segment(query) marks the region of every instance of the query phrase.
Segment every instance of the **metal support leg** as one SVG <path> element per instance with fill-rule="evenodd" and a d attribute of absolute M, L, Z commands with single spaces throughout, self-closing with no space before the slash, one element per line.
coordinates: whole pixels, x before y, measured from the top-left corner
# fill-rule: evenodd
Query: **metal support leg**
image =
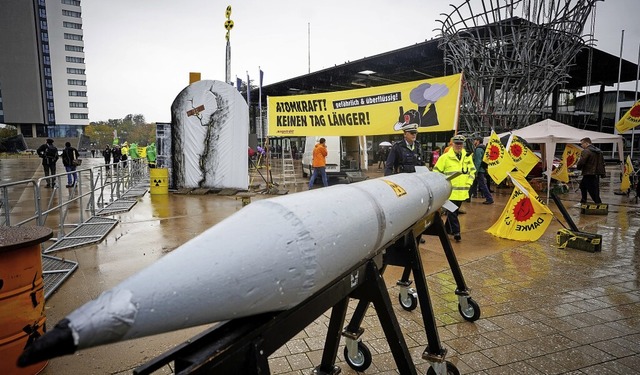
<path fill-rule="evenodd" d="M 454 293 L 458 296 L 459 306 L 459 311 L 462 317 L 468 321 L 474 321 L 479 319 L 481 313 L 479 305 L 471 298 L 469 289 L 466 284 L 456 256 L 440 216 L 436 214 L 433 224 L 425 230 L 425 234 L 436 236 L 439 238 L 457 287 Z"/>
<path fill-rule="evenodd" d="M 423 321 L 426 333 L 428 346 L 421 357 L 426 360 L 432 365 L 440 363 L 445 361 L 446 349 L 442 347 L 440 342 L 435 318 L 433 308 L 431 302 L 425 275 L 419 251 L 413 234 L 409 233 L 407 236 L 409 259 L 411 263 L 411 267 L 415 280 L 416 289 L 418 294 L 418 298 L 421 308 Z M 444 234 L 444 228 L 441 224 L 440 227 Z"/>
<path fill-rule="evenodd" d="M 382 276 L 375 266 L 374 262 L 369 262 L 368 273 L 367 277 L 372 277 L 372 281 L 376 287 L 370 287 L 371 299 L 375 306 L 377 314 L 395 360 L 398 370 L 402 374 L 417 374 L 416 370 L 396 317 Z"/>
<path fill-rule="evenodd" d="M 335 362 L 340 341 L 340 331 L 344 323 L 349 300 L 348 296 L 333 306 L 330 320 L 327 332 L 322 358 L 320 366 L 316 367 L 313 372 L 314 375 L 332 375 L 339 374 L 341 370 L 339 367 L 335 366 Z"/>

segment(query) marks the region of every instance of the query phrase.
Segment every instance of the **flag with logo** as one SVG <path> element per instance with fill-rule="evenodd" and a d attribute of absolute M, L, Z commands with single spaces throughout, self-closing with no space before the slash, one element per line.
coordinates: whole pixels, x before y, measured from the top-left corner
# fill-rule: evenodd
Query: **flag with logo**
<path fill-rule="evenodd" d="M 540 160 L 536 154 L 527 146 L 525 144 L 522 139 L 517 136 L 512 134 L 508 143 L 507 146 L 508 153 L 512 159 L 515 166 L 518 170 L 522 171 L 525 176 L 527 175 Z"/>
<path fill-rule="evenodd" d="M 505 147 L 501 142 L 494 130 L 492 130 L 490 138 L 484 152 L 483 160 L 487 165 L 487 171 L 496 184 L 500 184 L 506 177 L 509 172 L 512 171 L 515 166 L 513 160 L 507 156 L 507 151 Z"/>
<path fill-rule="evenodd" d="M 514 189 L 506 206 L 497 222 L 486 231 L 495 236 L 503 238 L 521 241 L 536 241 L 542 236 L 553 219 L 553 215 L 549 208 L 545 205 L 533 188 L 529 184 L 521 171 L 515 171 L 508 173 L 514 185 Z"/>
<path fill-rule="evenodd" d="M 634 104 L 616 124 L 615 127 L 619 133 L 623 133 L 629 130 L 634 128 L 640 124 L 640 100 Z"/>
<path fill-rule="evenodd" d="M 624 165 L 624 169 L 621 183 L 620 188 L 621 191 L 625 192 L 631 188 L 631 175 L 635 172 L 631 160 L 630 156 L 628 154 L 626 161 Z"/>
<path fill-rule="evenodd" d="M 562 159 L 558 166 L 552 171 L 551 178 L 552 178 L 565 183 L 569 182 L 569 176 L 568 172 L 570 168 L 574 166 L 577 162 L 581 154 L 582 149 L 575 145 L 571 144 L 566 144 L 563 154 Z"/>

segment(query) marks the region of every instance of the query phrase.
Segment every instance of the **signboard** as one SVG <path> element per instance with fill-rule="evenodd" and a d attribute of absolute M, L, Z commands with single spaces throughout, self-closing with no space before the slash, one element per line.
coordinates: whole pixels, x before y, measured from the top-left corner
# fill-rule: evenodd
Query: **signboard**
<path fill-rule="evenodd" d="M 328 136 L 335 135 L 346 136 L 391 134 L 400 130 L 401 126 L 406 123 L 417 123 L 419 132 L 436 132 L 456 130 L 458 121 L 462 74 L 384 86 L 325 93 L 290 96 L 268 97 L 268 136 Z"/>

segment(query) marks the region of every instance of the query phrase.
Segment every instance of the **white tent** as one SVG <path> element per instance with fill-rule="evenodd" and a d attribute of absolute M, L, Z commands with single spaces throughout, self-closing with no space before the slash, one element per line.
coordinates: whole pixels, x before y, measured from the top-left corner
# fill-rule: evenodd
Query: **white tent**
<path fill-rule="evenodd" d="M 550 192 L 551 180 L 550 172 L 552 169 L 555 150 L 558 143 L 572 143 L 579 144 L 581 139 L 588 137 L 591 139 L 593 144 L 608 143 L 612 143 L 617 144 L 617 148 L 620 161 L 624 161 L 623 150 L 623 137 L 619 135 L 592 131 L 582 130 L 553 120 L 547 119 L 523 128 L 510 132 L 530 143 L 544 144 L 543 154 L 546 160 L 547 180 L 547 191 Z M 501 138 L 511 133 L 503 133 L 498 135 Z M 549 197 L 549 193 L 547 193 L 547 202 Z"/>

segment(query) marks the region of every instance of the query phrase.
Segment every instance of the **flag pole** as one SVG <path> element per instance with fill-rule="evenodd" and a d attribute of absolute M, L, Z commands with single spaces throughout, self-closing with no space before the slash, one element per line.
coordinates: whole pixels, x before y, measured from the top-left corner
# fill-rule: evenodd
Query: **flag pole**
<path fill-rule="evenodd" d="M 259 98 L 258 102 L 259 110 L 259 130 L 258 135 L 260 139 L 261 142 L 264 142 L 264 134 L 265 134 L 263 126 L 262 100 L 262 93 L 263 77 L 263 73 L 259 65 Z"/>
<path fill-rule="evenodd" d="M 639 43 L 638 51 L 638 55 L 637 70 L 635 88 L 634 102 L 635 104 L 638 100 L 638 82 L 640 78 L 640 45 Z M 635 126 L 632 130 L 631 146 L 630 157 L 633 158 L 634 144 Z"/>
<path fill-rule="evenodd" d="M 621 35 L 620 53 L 619 58 L 618 83 L 617 81 L 615 108 L 616 112 L 615 113 L 615 119 L 614 124 L 618 123 L 620 115 L 619 114 L 619 100 L 620 82 L 621 78 L 622 58 L 623 51 L 624 35 L 625 30 L 622 30 Z M 612 158 L 614 157 L 617 150 L 617 143 L 614 143 L 613 148 L 612 154 Z M 618 134 L 617 130 L 614 126 L 614 134 Z"/>

